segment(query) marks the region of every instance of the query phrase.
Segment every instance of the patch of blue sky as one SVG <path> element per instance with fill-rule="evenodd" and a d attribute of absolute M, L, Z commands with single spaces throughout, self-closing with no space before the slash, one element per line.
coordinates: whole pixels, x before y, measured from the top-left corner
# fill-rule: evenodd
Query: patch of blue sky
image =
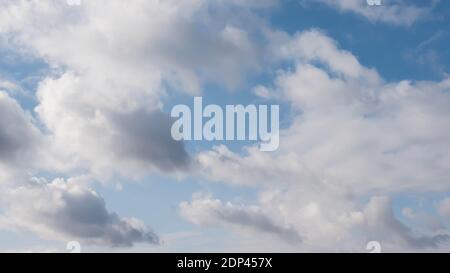
<path fill-rule="evenodd" d="M 25 110 L 32 111 L 36 105 L 36 100 L 34 95 L 37 89 L 39 83 L 50 71 L 49 66 L 43 59 L 35 58 L 28 54 L 24 54 L 24 52 L 16 52 L 12 49 L 4 46 L 0 46 L 0 80 L 6 80 L 20 86 L 23 92 L 12 94 Z"/>
<path fill-rule="evenodd" d="M 123 181 L 124 186 L 121 190 L 117 190 L 114 186 L 106 187 L 98 185 L 96 189 L 106 201 L 109 210 L 116 212 L 120 215 L 126 217 L 135 217 L 142 220 L 154 229 L 156 233 L 161 235 L 170 234 L 183 233 L 187 232 L 198 233 L 209 238 L 220 238 L 229 233 L 224 230 L 213 228 L 201 228 L 182 219 L 179 214 L 179 207 L 180 203 L 191 200 L 194 194 L 211 194 L 211 197 L 241 204 L 247 204 L 252 205 L 254 201 L 256 204 L 257 193 L 254 188 L 246 187 L 230 187 L 222 183 L 212 183 L 201 179 L 188 177 L 184 179 L 180 180 L 159 175 L 152 175 L 140 182 L 132 181 Z M 214 243 L 210 241 L 211 245 L 207 248 L 210 249 Z M 218 232 L 221 236 L 216 236 Z"/>

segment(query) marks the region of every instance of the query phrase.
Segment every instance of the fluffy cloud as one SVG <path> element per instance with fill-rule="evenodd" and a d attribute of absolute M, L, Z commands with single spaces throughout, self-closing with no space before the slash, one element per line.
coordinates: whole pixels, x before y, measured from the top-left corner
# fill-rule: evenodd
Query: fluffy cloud
<path fill-rule="evenodd" d="M 2 217 L 0 222 L 3 227 L 28 230 L 48 239 L 77 240 L 88 243 L 115 246 L 130 246 L 134 243 L 148 243 L 155 244 L 159 242 L 158 236 L 139 220 L 132 218 L 124 218 L 107 210 L 104 199 L 97 193 L 88 187 L 79 179 L 74 178 L 68 180 L 56 179 L 49 183 L 41 179 L 34 179 L 27 185 L 18 187 L 8 191 L 3 201 L 6 205 L 6 213 Z"/>
<path fill-rule="evenodd" d="M 62 1 L 20 1 L 12 3 L 2 3 L 2 32 L 23 49 L 30 51 L 53 65 L 64 66 L 78 72 L 95 81 L 96 85 L 107 84 L 109 94 L 119 92 L 126 88 L 128 92 L 158 92 L 162 81 L 185 92 L 198 92 L 202 81 L 207 80 L 223 81 L 226 85 L 235 86 L 248 69 L 254 70 L 259 66 L 254 52 L 258 51 L 248 31 L 239 26 L 244 24 L 236 17 L 228 16 L 232 8 L 222 1 L 189 0 L 182 3 L 178 1 L 147 1 L 139 0 L 130 5 L 120 1 L 86 1 L 80 6 L 68 6 Z M 253 6 L 249 1 L 235 1 L 236 10 L 245 10 L 245 6 Z M 112 86 L 116 86 L 117 90 L 110 90 Z M 245 26 L 250 28 L 251 22 Z"/>
<path fill-rule="evenodd" d="M 13 180 L 20 184 L 34 174 L 44 172 L 63 174 L 67 176 L 86 175 L 98 181 L 106 181 L 124 176 L 128 178 L 140 178 L 152 172 L 162 172 L 175 175 L 189 168 L 191 161 L 182 143 L 173 141 L 170 135 L 170 117 L 162 112 L 162 101 L 173 93 L 198 94 L 206 83 L 217 83 L 231 89 L 242 85 L 246 76 L 261 69 L 261 49 L 258 42 L 262 35 L 258 29 L 262 21 L 251 13 L 251 9 L 268 8 L 277 1 L 215 1 L 195 0 L 181 1 L 135 0 L 132 4 L 121 1 L 82 1 L 82 5 L 67 5 L 66 1 L 44 1 L 32 0 L 0 1 L 0 31 L 2 48 L 27 59 L 39 60 L 47 65 L 46 73 L 39 81 L 36 92 L 35 119 L 39 129 L 34 126 L 33 118 L 24 112 L 17 103 L 5 94 L 0 93 L 0 172 L 0 182 Z M 106 211 L 104 201 L 93 191 L 80 185 L 75 181 L 63 182 L 58 180 L 48 184 L 38 184 L 17 188 L 8 200 L 11 205 L 8 218 L 16 226 L 27 227 L 40 234 L 63 237 L 78 237 L 88 242 L 128 245 L 136 241 L 154 242 L 157 238 L 137 221 L 124 219 Z M 14 91 L 18 87 L 2 81 L 0 87 Z M 33 208 L 31 199 L 44 205 L 48 198 L 48 206 Z M 17 169 L 21 176 L 9 175 L 9 169 Z"/>
<path fill-rule="evenodd" d="M 239 86 L 245 77 L 264 67 L 265 54 L 287 63 L 290 68 L 279 71 L 272 86 L 257 86 L 254 93 L 292 105 L 295 116 L 289 127 L 282 130 L 279 151 L 264 154 L 254 147 L 246 147 L 241 154 L 222 146 L 202 152 L 196 158 L 202 178 L 243 186 L 251 186 L 260 190 L 255 206 L 238 205 L 211 198 L 198 198 L 180 205 L 180 214 L 197 225 L 230 228 L 239 232 L 270 234 L 303 250 L 363 250 L 368 240 L 379 240 L 391 250 L 439 247 L 447 240 L 447 227 L 425 228 L 419 233 L 398 220 L 392 209 L 391 196 L 403 191 L 448 190 L 450 132 L 448 128 L 450 79 L 437 82 L 386 82 L 374 69 L 363 66 L 353 54 L 340 48 L 336 42 L 316 29 L 291 36 L 266 28 L 266 23 L 249 11 L 253 8 L 263 8 L 273 5 L 275 1 L 135 0 L 132 4 L 121 1 L 85 1 L 79 6 L 69 6 L 63 1 L 0 1 L 0 31 L 2 41 L 19 53 L 45 61 L 51 71 L 37 87 L 36 119 L 42 126 L 40 132 L 29 115 L 5 93 L 0 93 L 0 180 L 5 180 L 4 171 L 13 168 L 35 172 L 35 162 L 65 174 L 76 172 L 94 174 L 96 178 L 116 178 L 117 173 L 129 177 L 139 176 L 154 172 L 176 173 L 187 169 L 192 162 L 181 143 L 172 141 L 169 135 L 170 118 L 161 112 L 163 99 L 175 92 L 197 94 L 206 83 L 216 83 L 231 88 Z M 136 242 L 157 243 L 158 237 L 138 220 L 124 218 L 107 211 L 104 200 L 94 191 L 76 179 L 34 182 L 16 187 L 3 198 L 7 209 L 2 221 L 4 226 L 28 229 L 45 237 L 67 239 L 75 238 L 90 243 L 114 245 L 131 245 Z M 361 1 L 326 1 L 341 10 L 355 12 L 371 20 L 409 26 L 424 14 L 424 10 L 415 6 L 405 7 L 401 1 L 386 6 L 368 9 Z M 447 201 L 438 204 L 438 213 L 447 214 Z"/>
<path fill-rule="evenodd" d="M 98 175 L 118 173 L 132 177 L 136 175 L 145 174 L 151 171 L 175 171 L 187 168 L 189 164 L 189 159 L 182 142 L 175 142 L 170 135 L 171 120 L 169 116 L 157 108 L 147 107 L 131 107 L 127 110 L 119 110 L 120 106 L 124 101 L 116 96 L 102 98 L 96 90 L 85 88 L 81 80 L 72 74 L 66 74 L 57 79 L 48 79 L 40 84 L 37 96 L 40 102 L 36 109 L 39 117 L 44 123 L 51 133 L 48 137 L 52 140 L 52 149 L 58 152 L 65 163 L 62 169 L 81 168 L 86 169 Z M 139 97 L 133 99 L 130 94 L 129 100 L 144 103 Z"/>
<path fill-rule="evenodd" d="M 450 87 L 450 79 L 439 82 L 416 82 L 404 81 L 396 83 L 384 83 L 375 71 L 363 67 L 356 61 L 355 57 L 344 51 L 340 52 L 328 38 L 314 30 L 300 35 L 299 39 L 295 38 L 293 43 L 300 43 L 299 48 L 306 44 L 316 44 L 318 38 L 322 49 L 332 47 L 335 53 L 330 54 L 328 50 L 318 50 L 313 54 L 292 54 L 295 61 L 295 70 L 280 72 L 276 80 L 272 93 L 278 95 L 280 99 L 291 103 L 297 113 L 290 127 L 281 132 L 282 142 L 278 151 L 270 154 L 256 151 L 253 147 L 247 148 L 244 156 L 231 152 L 224 146 L 199 154 L 198 160 L 212 176 L 231 182 L 257 185 L 263 183 L 265 176 L 270 181 L 278 174 L 275 180 L 295 182 L 301 177 L 311 180 L 311 173 L 316 174 L 317 180 L 338 179 L 341 186 L 348 186 L 353 192 L 386 189 L 393 191 L 408 188 L 435 190 L 446 188 L 446 179 L 450 174 L 445 166 L 449 164 L 450 158 L 443 150 L 450 145 L 449 141 L 450 131 L 446 125 L 448 121 L 450 98 L 447 91 Z M 340 54 L 342 57 L 316 58 L 323 53 L 327 56 Z"/>
<path fill-rule="evenodd" d="M 282 46 L 281 56 L 292 62 L 293 68 L 279 72 L 273 87 L 265 87 L 270 97 L 277 97 L 281 100 L 292 105 L 295 116 L 290 126 L 280 132 L 280 148 L 274 153 L 262 153 L 255 147 L 246 147 L 242 153 L 233 152 L 223 145 L 199 154 L 197 160 L 202 167 L 202 175 L 208 179 L 236 185 L 253 186 L 260 191 L 257 205 L 266 215 L 294 228 L 304 241 L 298 248 L 322 250 L 364 250 L 363 245 L 369 240 L 380 240 L 391 250 L 428 248 L 445 246 L 448 230 L 445 226 L 440 230 L 436 230 L 430 224 L 418 233 L 397 220 L 388 197 L 404 191 L 429 191 L 448 190 L 450 156 L 445 151 L 450 148 L 450 131 L 447 126 L 450 106 L 450 80 L 446 79 L 439 82 L 416 82 L 406 81 L 386 83 L 375 70 L 362 66 L 352 54 L 339 48 L 333 40 L 315 29 L 295 35 Z M 374 193 L 385 197 L 369 199 Z M 445 211 L 445 205 L 441 205 L 441 211 Z"/>
<path fill-rule="evenodd" d="M 54 167 L 59 171 L 88 170 L 104 179 L 116 173 L 128 176 L 140 176 L 152 171 L 177 172 L 189 167 L 189 159 L 181 142 L 172 142 L 170 136 L 161 132 L 169 132 L 170 119 L 161 112 L 162 98 L 173 91 L 192 94 L 200 92 L 203 83 L 214 82 L 233 88 L 241 84 L 243 78 L 252 71 L 258 71 L 261 66 L 259 55 L 261 50 L 256 41 L 261 34 L 252 26 L 261 22 L 247 10 L 266 7 L 276 4 L 272 1 L 253 1 L 213 2 L 200 0 L 178 1 L 136 1 L 131 5 L 122 1 L 85 1 L 79 6 L 69 6 L 63 1 L 21 1 L 15 2 L 1 1 L 0 22 L 0 33 L 16 51 L 44 60 L 51 68 L 52 74 L 40 82 L 37 93 L 38 103 L 36 110 L 38 117 L 47 131 L 53 153 L 56 157 Z M 246 13 L 245 19 L 229 14 Z"/>

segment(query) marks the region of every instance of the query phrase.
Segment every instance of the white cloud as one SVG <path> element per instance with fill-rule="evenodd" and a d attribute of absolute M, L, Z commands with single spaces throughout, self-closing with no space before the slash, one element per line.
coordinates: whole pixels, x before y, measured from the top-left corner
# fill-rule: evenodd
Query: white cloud
<path fill-rule="evenodd" d="M 112 174 L 117 173 L 133 177 L 159 170 L 166 171 L 175 171 L 187 168 L 190 159 L 184 149 L 183 143 L 174 141 L 170 136 L 171 121 L 169 116 L 162 113 L 159 109 L 145 106 L 140 107 L 128 106 L 132 109 L 120 110 L 120 105 L 126 100 L 132 102 L 145 103 L 143 98 L 135 97 L 128 93 L 128 98 L 125 98 L 125 91 L 123 99 L 117 96 L 99 95 L 104 91 L 90 89 L 84 85 L 82 80 L 71 74 L 66 74 L 58 79 L 48 79 L 40 84 L 37 95 L 40 102 L 36 109 L 39 117 L 44 123 L 50 132 L 51 143 L 54 150 L 58 152 L 65 164 L 62 169 L 81 168 L 86 169 L 97 175 L 108 177 Z"/>
<path fill-rule="evenodd" d="M 12 3 L 2 3 L 1 21 L 3 35 L 7 35 L 21 48 L 25 48 L 54 65 L 67 67 L 81 74 L 98 85 L 108 84 L 106 90 L 114 86 L 118 89 L 127 89 L 127 91 L 154 93 L 160 91 L 161 80 L 184 92 L 198 92 L 203 81 L 214 80 L 233 86 L 239 83 L 242 77 L 248 69 L 257 69 L 258 62 L 254 53 L 257 46 L 251 41 L 250 33 L 240 27 L 243 23 L 233 17 L 226 16 L 220 12 L 230 12 L 226 3 L 198 0 L 180 1 L 148 1 L 138 0 L 131 5 L 122 1 L 87 1 L 79 7 L 72 7 L 56 1 L 20 1 Z M 125 92 L 113 89 L 108 92 Z"/>
<path fill-rule="evenodd" d="M 67 5 L 65 1 L 44 1 L 32 0 L 0 1 L 0 31 L 2 46 L 15 54 L 43 61 L 49 66 L 39 83 L 36 92 L 37 104 L 35 110 L 36 127 L 31 116 L 27 114 L 8 95 L 0 93 L 1 112 L 0 123 L 0 183 L 11 180 L 19 186 L 9 200 L 11 205 L 8 219 L 15 225 L 33 230 L 39 234 L 62 237 L 79 237 L 87 242 L 129 245 L 136 241 L 151 241 L 156 239 L 138 221 L 125 219 L 106 211 L 103 199 L 90 189 L 84 188 L 74 180 L 64 182 L 57 180 L 51 183 L 20 187 L 29 177 L 41 172 L 68 176 L 85 175 L 96 181 L 118 180 L 122 176 L 137 178 L 155 172 L 177 175 L 189 168 L 190 160 L 181 142 L 174 142 L 170 136 L 170 118 L 161 112 L 162 100 L 173 93 L 198 94 L 205 83 L 216 83 L 232 89 L 240 86 L 248 75 L 261 69 L 260 26 L 261 20 L 250 11 L 254 8 L 266 8 L 274 5 L 276 1 L 215 1 L 197 0 L 179 1 L 137 0 L 132 3 L 114 0 L 84 1 L 79 6 Z M 28 196 L 40 204 L 50 203 L 36 209 L 30 200 L 23 202 Z M 94 215 L 104 222 L 82 218 L 79 214 Z M 10 82 L 1 82 L 1 88 L 16 89 Z M 9 175 L 9 169 L 17 169 L 20 175 Z"/>
<path fill-rule="evenodd" d="M 267 29 L 264 21 L 250 13 L 248 9 L 272 6 L 273 1 L 234 1 L 229 5 L 224 1 L 189 0 L 185 1 L 134 0 L 132 4 L 121 1 L 83 1 L 82 6 L 68 6 L 62 1 L 0 1 L 0 33 L 19 53 L 31 55 L 48 63 L 52 72 L 38 85 L 36 117 L 42 124 L 44 134 L 37 129 L 32 120 L 6 93 L 0 93 L 0 125 L 0 169 L 22 166 L 26 171 L 35 171 L 34 160 L 55 171 L 95 174 L 96 178 L 115 177 L 116 173 L 133 177 L 156 171 L 175 173 L 189 167 L 190 160 L 181 143 L 174 143 L 169 136 L 169 119 L 160 111 L 162 98 L 174 91 L 195 94 L 201 92 L 203 84 L 212 82 L 234 88 L 249 74 L 262 68 L 265 54 L 292 63 L 292 68 L 279 71 L 272 87 L 258 86 L 254 91 L 263 98 L 275 98 L 292 105 L 296 115 L 290 127 L 282 131 L 279 151 L 265 154 L 253 147 L 246 147 L 242 155 L 222 146 L 202 152 L 196 158 L 202 177 L 235 185 L 257 187 L 259 194 L 256 206 L 237 205 L 210 198 L 201 198 L 181 204 L 181 214 L 188 220 L 199 225 L 229 228 L 241 232 L 275 235 L 305 250 L 364 250 L 367 240 L 379 240 L 391 250 L 437 247 L 447 239 L 447 230 L 430 230 L 417 234 L 395 217 L 389 197 L 401 191 L 448 190 L 450 131 L 448 127 L 450 113 L 449 78 L 439 82 L 416 82 L 406 81 L 387 83 L 376 71 L 361 64 L 353 54 L 340 48 L 334 40 L 317 30 L 306 31 L 292 36 Z M 65 239 L 74 237 L 90 243 L 117 245 L 130 245 L 136 242 L 157 243 L 157 236 L 138 220 L 127 219 L 107 211 L 104 201 L 97 193 L 74 179 L 68 181 L 56 180 L 50 183 L 32 183 L 15 188 L 4 200 L 8 205 L 2 224 L 31 230 L 45 237 Z M 414 6 L 406 8 L 400 3 L 370 10 L 355 1 L 327 2 L 342 10 L 356 12 L 374 22 L 410 25 L 426 12 Z M 35 151 L 36 145 L 46 149 L 45 155 Z M 444 200 L 438 210 L 446 214 L 446 204 Z M 267 38 L 273 39 L 266 45 L 259 40 Z M 36 144 L 36 139 L 42 139 L 44 144 Z"/>
<path fill-rule="evenodd" d="M 450 156 L 446 152 L 450 147 L 450 131 L 447 125 L 450 114 L 450 80 L 446 79 L 439 82 L 416 82 L 406 81 L 386 83 L 375 70 L 363 67 L 352 53 L 339 49 L 336 43 L 315 29 L 297 34 L 285 44 L 282 56 L 293 62 L 294 67 L 280 72 L 269 90 L 281 100 L 291 104 L 296 114 L 290 126 L 280 132 L 280 148 L 274 153 L 263 153 L 252 147 L 246 147 L 242 153 L 236 153 L 223 146 L 199 153 L 197 160 L 202 167 L 201 175 L 210 180 L 257 188 L 260 192 L 257 206 L 269 217 L 281 217 L 281 221 L 293 227 L 304 240 L 299 248 L 326 250 L 349 250 L 364 251 L 365 242 L 372 240 L 383 240 L 390 250 L 412 249 L 438 247 L 446 240 L 447 228 L 437 231 L 433 222 L 426 223 L 418 235 L 398 220 L 392 212 L 391 203 L 383 199 L 373 199 L 369 202 L 362 201 L 375 193 L 385 196 L 391 196 L 404 191 L 422 192 L 448 190 Z"/>
<path fill-rule="evenodd" d="M 184 150 L 183 144 L 174 142 L 166 133 L 170 120 L 160 112 L 162 98 L 173 90 L 191 94 L 201 92 L 201 86 L 208 82 L 216 82 L 232 88 L 239 86 L 246 75 L 260 69 L 260 50 L 255 33 L 257 17 L 251 15 L 247 9 L 272 6 L 272 1 L 257 2 L 237 1 L 231 3 L 196 0 L 182 1 L 156 1 L 138 0 L 131 4 L 120 1 L 87 1 L 78 6 L 70 6 L 58 1 L 31 1 L 1 2 L 0 21 L 1 33 L 18 52 L 24 52 L 46 61 L 54 73 L 41 81 L 37 93 L 38 103 L 36 111 L 46 130 L 52 146 L 48 148 L 56 158 L 54 168 L 59 171 L 87 170 L 98 175 L 101 180 L 106 180 L 117 173 L 128 176 L 141 176 L 153 171 L 176 172 L 187 169 L 190 160 Z M 246 13 L 245 20 L 230 14 Z"/>
<path fill-rule="evenodd" d="M 345 69 L 332 68 L 326 69 L 314 64 L 315 58 L 300 56 L 295 59 L 295 70 L 280 72 L 275 82 L 275 87 L 273 92 L 299 110 L 290 127 L 281 132 L 282 142 L 278 151 L 273 153 L 262 153 L 249 147 L 245 156 L 228 151 L 226 147 L 221 147 L 199 154 L 198 160 L 210 172 L 219 172 L 230 177 L 227 181 L 245 184 L 256 184 L 268 177 L 269 182 L 278 173 L 278 178 L 291 177 L 308 177 L 308 173 L 316 173 L 318 180 L 337 179 L 344 185 L 349 186 L 355 192 L 386 188 L 391 191 L 409 188 L 432 190 L 446 188 L 446 179 L 449 175 L 446 166 L 450 159 L 442 150 L 450 145 L 449 139 L 450 131 L 446 125 L 448 121 L 450 100 L 449 93 L 445 91 L 450 89 L 450 79 L 439 82 L 417 82 L 403 81 L 395 83 L 384 83 L 375 71 L 361 67 L 356 61 L 354 76 L 346 73 Z M 302 33 L 301 37 L 316 39 L 319 34 L 315 31 Z M 309 43 L 309 39 L 294 39 L 300 43 Z M 323 38 L 322 43 L 329 40 Z"/>

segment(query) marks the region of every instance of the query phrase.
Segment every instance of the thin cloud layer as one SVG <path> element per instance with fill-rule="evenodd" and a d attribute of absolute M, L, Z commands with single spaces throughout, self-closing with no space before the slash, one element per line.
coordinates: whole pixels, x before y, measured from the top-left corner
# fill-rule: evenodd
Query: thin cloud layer
<path fill-rule="evenodd" d="M 414 5 L 408 1 L 400 0 L 381 0 L 381 6 L 371 6 L 364 0 L 314 0 L 338 9 L 341 12 L 351 12 L 363 17 L 372 22 L 378 22 L 402 26 L 410 26 L 419 20 L 424 18 L 430 14 L 430 8 L 426 7 L 422 7 Z"/>

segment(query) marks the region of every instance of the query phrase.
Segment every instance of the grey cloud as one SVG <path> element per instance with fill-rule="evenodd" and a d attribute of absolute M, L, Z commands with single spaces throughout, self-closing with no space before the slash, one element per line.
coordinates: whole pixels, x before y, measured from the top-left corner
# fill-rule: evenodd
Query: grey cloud
<path fill-rule="evenodd" d="M 29 230 L 47 238 L 66 240 L 76 239 L 86 243 L 113 246 L 131 246 L 135 243 L 142 243 L 159 244 L 159 237 L 139 220 L 132 218 L 123 218 L 113 212 L 109 212 L 106 207 L 105 201 L 98 193 L 74 179 L 65 180 L 57 179 L 50 183 L 32 181 L 29 185 L 17 188 L 7 195 L 6 199 L 9 206 L 2 222 L 13 227 Z"/>
<path fill-rule="evenodd" d="M 245 228 L 264 233 L 277 235 L 288 243 L 300 243 L 302 240 L 299 234 L 294 229 L 285 226 L 275 221 L 255 207 L 236 206 L 230 203 L 224 204 L 219 200 L 215 199 L 197 199 L 189 203 L 185 202 L 180 205 L 180 214 L 187 220 L 195 224 L 203 226 L 212 226 L 241 228 Z"/>
<path fill-rule="evenodd" d="M 227 208 L 223 210 L 216 210 L 215 212 L 219 219 L 223 221 L 252 228 L 260 231 L 273 234 L 277 234 L 288 242 L 301 242 L 301 238 L 295 230 L 288 228 L 283 227 L 279 225 L 265 215 L 261 213 L 247 210 L 243 208 Z"/>
<path fill-rule="evenodd" d="M 30 117 L 26 115 L 18 103 L 5 93 L 0 91 L 0 162 L 10 166 L 23 165 L 28 162 L 33 153 L 36 149 L 36 146 L 39 139 L 37 130 L 32 123 Z"/>
<path fill-rule="evenodd" d="M 186 168 L 190 162 L 190 158 L 184 148 L 183 142 L 176 142 L 171 136 L 170 129 L 172 122 L 170 116 L 158 110 L 149 112 L 145 110 L 137 110 L 131 113 L 123 114 L 114 113 L 110 114 L 111 122 L 116 130 L 114 130 L 112 143 L 113 149 L 120 158 L 152 163 L 162 170 L 167 171 Z"/>

